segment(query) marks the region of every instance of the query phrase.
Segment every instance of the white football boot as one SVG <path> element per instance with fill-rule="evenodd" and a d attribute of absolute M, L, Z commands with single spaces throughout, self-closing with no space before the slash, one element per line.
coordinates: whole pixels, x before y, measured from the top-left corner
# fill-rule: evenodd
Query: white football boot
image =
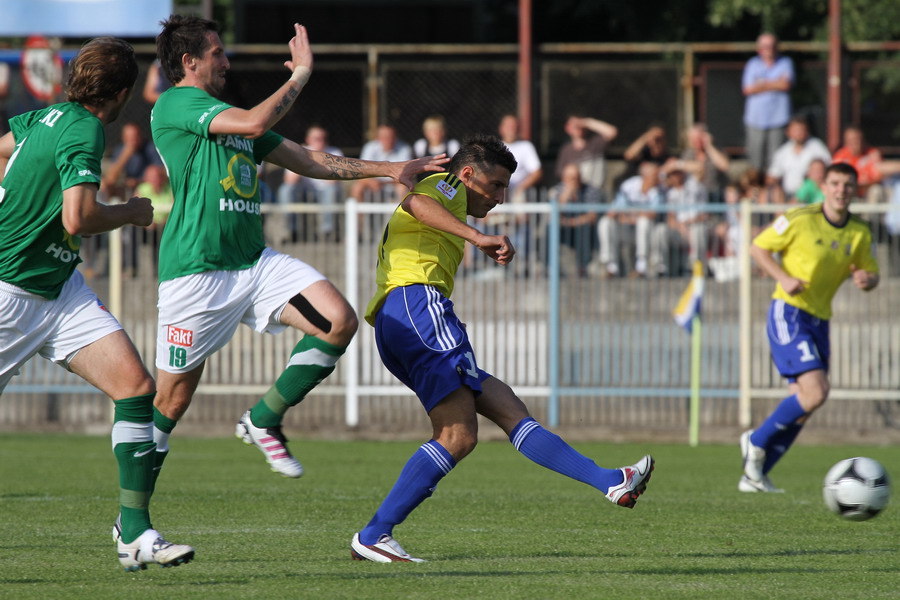
<path fill-rule="evenodd" d="M 784 489 L 778 488 L 773 484 L 767 475 L 763 475 L 762 479 L 757 481 L 751 479 L 745 475 L 743 475 L 740 480 L 738 486 L 738 491 L 751 493 L 755 492 L 772 493 L 784 493 Z"/>
<path fill-rule="evenodd" d="M 114 527 L 114 534 L 119 533 L 117 542 L 119 562 L 127 572 L 147 569 L 147 564 L 158 564 L 163 567 L 173 567 L 188 563 L 193 560 L 195 553 L 194 549 L 187 545 L 174 544 L 167 541 L 155 530 L 149 529 L 128 545 L 121 540 L 120 533 Z"/>
<path fill-rule="evenodd" d="M 246 444 L 256 446 L 264 455 L 272 471 L 279 473 L 285 477 L 298 478 L 302 476 L 304 471 L 302 465 L 292 456 L 287 448 L 287 438 L 283 435 L 281 427 L 260 428 L 253 425 L 250 416 L 250 410 L 247 410 L 236 425 L 235 436 Z"/>
<path fill-rule="evenodd" d="M 638 498 L 645 490 L 648 482 L 655 467 L 655 460 L 649 455 L 645 455 L 642 459 L 633 465 L 620 468 L 624 476 L 623 482 L 610 488 L 606 494 L 607 499 L 615 504 L 628 508 L 633 508 Z"/>
<path fill-rule="evenodd" d="M 751 436 L 755 430 L 747 430 L 740 436 L 740 445 L 743 464 L 743 469 L 745 477 L 754 482 L 762 482 L 765 477 L 763 470 L 766 457 L 766 449 L 755 446 L 751 441 Z"/>
<path fill-rule="evenodd" d="M 376 544 L 372 545 L 366 545 L 362 544 L 359 538 L 359 533 L 355 533 L 351 541 L 351 555 L 354 560 L 367 560 L 380 563 L 401 562 L 410 562 L 417 563 L 426 562 L 424 559 L 416 558 L 409 555 L 400 545 L 397 541 L 387 534 L 382 535 Z"/>

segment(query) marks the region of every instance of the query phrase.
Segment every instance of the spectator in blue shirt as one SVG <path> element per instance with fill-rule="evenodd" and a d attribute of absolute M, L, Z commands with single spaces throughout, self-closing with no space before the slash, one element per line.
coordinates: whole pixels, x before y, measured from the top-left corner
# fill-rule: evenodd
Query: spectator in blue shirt
<path fill-rule="evenodd" d="M 789 93 L 795 79 L 793 63 L 789 57 L 779 55 L 777 47 L 778 40 L 772 33 L 762 33 L 757 40 L 757 56 L 748 61 L 743 71 L 742 84 L 743 93 L 746 97 L 744 120 L 746 131 L 746 150 L 751 167 L 765 173 L 776 149 L 785 142 L 784 127 L 788 123 L 791 113 L 791 106 Z"/>

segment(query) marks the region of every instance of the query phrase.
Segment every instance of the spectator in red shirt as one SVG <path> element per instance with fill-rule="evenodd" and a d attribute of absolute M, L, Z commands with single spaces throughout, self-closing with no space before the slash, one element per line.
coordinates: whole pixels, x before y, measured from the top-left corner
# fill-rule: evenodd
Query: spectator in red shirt
<path fill-rule="evenodd" d="M 869 202 L 881 202 L 885 196 L 880 184 L 882 177 L 881 165 L 883 161 L 880 151 L 876 148 L 868 146 L 865 142 L 862 130 L 856 126 L 848 126 L 843 133 L 843 146 L 833 153 L 832 161 L 836 163 L 841 162 L 850 164 L 855 168 L 858 174 L 858 182 L 857 193 L 859 197 L 864 198 Z"/>

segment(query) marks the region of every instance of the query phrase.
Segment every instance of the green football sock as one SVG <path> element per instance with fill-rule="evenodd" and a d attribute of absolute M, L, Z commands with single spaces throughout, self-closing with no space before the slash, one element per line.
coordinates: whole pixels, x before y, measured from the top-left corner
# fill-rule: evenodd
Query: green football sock
<path fill-rule="evenodd" d="M 122 529 L 121 536 L 124 543 L 132 542 L 146 530 L 152 528 L 149 512 L 149 502 L 156 445 L 153 441 L 152 426 L 152 405 L 154 393 L 115 401 L 114 422 L 112 430 L 113 451 L 119 465 L 119 499 Z"/>
<path fill-rule="evenodd" d="M 334 371 L 337 360 L 344 353 L 345 349 L 331 344 L 311 335 L 305 335 L 296 346 L 286 368 L 273 385 L 251 410 L 251 422 L 258 427 L 275 427 L 281 424 L 283 416 L 289 407 L 298 404 L 313 388 Z"/>
<path fill-rule="evenodd" d="M 154 405 L 153 412 L 154 441 L 158 444 L 154 456 L 154 461 L 153 472 L 150 489 L 151 496 L 155 490 L 156 484 L 164 462 L 169 452 L 168 443 L 169 436 L 178 422 L 163 415 Z"/>

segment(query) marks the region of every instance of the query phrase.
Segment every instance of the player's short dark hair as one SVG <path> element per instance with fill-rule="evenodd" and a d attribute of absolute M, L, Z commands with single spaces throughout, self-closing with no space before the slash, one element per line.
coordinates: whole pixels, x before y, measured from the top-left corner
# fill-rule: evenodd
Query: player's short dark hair
<path fill-rule="evenodd" d="M 219 32 L 219 27 L 216 22 L 195 16 L 185 16 L 173 14 L 167 19 L 160 22 L 163 28 L 156 38 L 157 55 L 164 74 L 171 83 L 176 84 L 184 78 L 185 74 L 181 59 L 184 53 L 199 59 L 208 48 L 207 32 Z"/>
<path fill-rule="evenodd" d="M 99 106 L 112 99 L 123 89 L 132 89 L 138 76 L 138 67 L 132 46 L 122 39 L 111 37 L 99 37 L 86 42 L 70 64 L 66 84 L 66 94 L 69 101 L 91 106 Z"/>
<path fill-rule="evenodd" d="M 854 182 L 858 180 L 858 173 L 855 167 L 848 163 L 840 162 L 834 163 L 827 166 L 825 172 L 826 179 L 829 173 L 836 173 L 850 176 Z"/>
<path fill-rule="evenodd" d="M 448 169 L 451 173 L 458 175 L 464 166 L 471 166 L 481 172 L 485 172 L 498 165 L 504 167 L 512 174 L 517 169 L 517 161 L 504 143 L 498 137 L 491 135 L 478 135 L 465 139 L 459 151 L 453 156 Z"/>

